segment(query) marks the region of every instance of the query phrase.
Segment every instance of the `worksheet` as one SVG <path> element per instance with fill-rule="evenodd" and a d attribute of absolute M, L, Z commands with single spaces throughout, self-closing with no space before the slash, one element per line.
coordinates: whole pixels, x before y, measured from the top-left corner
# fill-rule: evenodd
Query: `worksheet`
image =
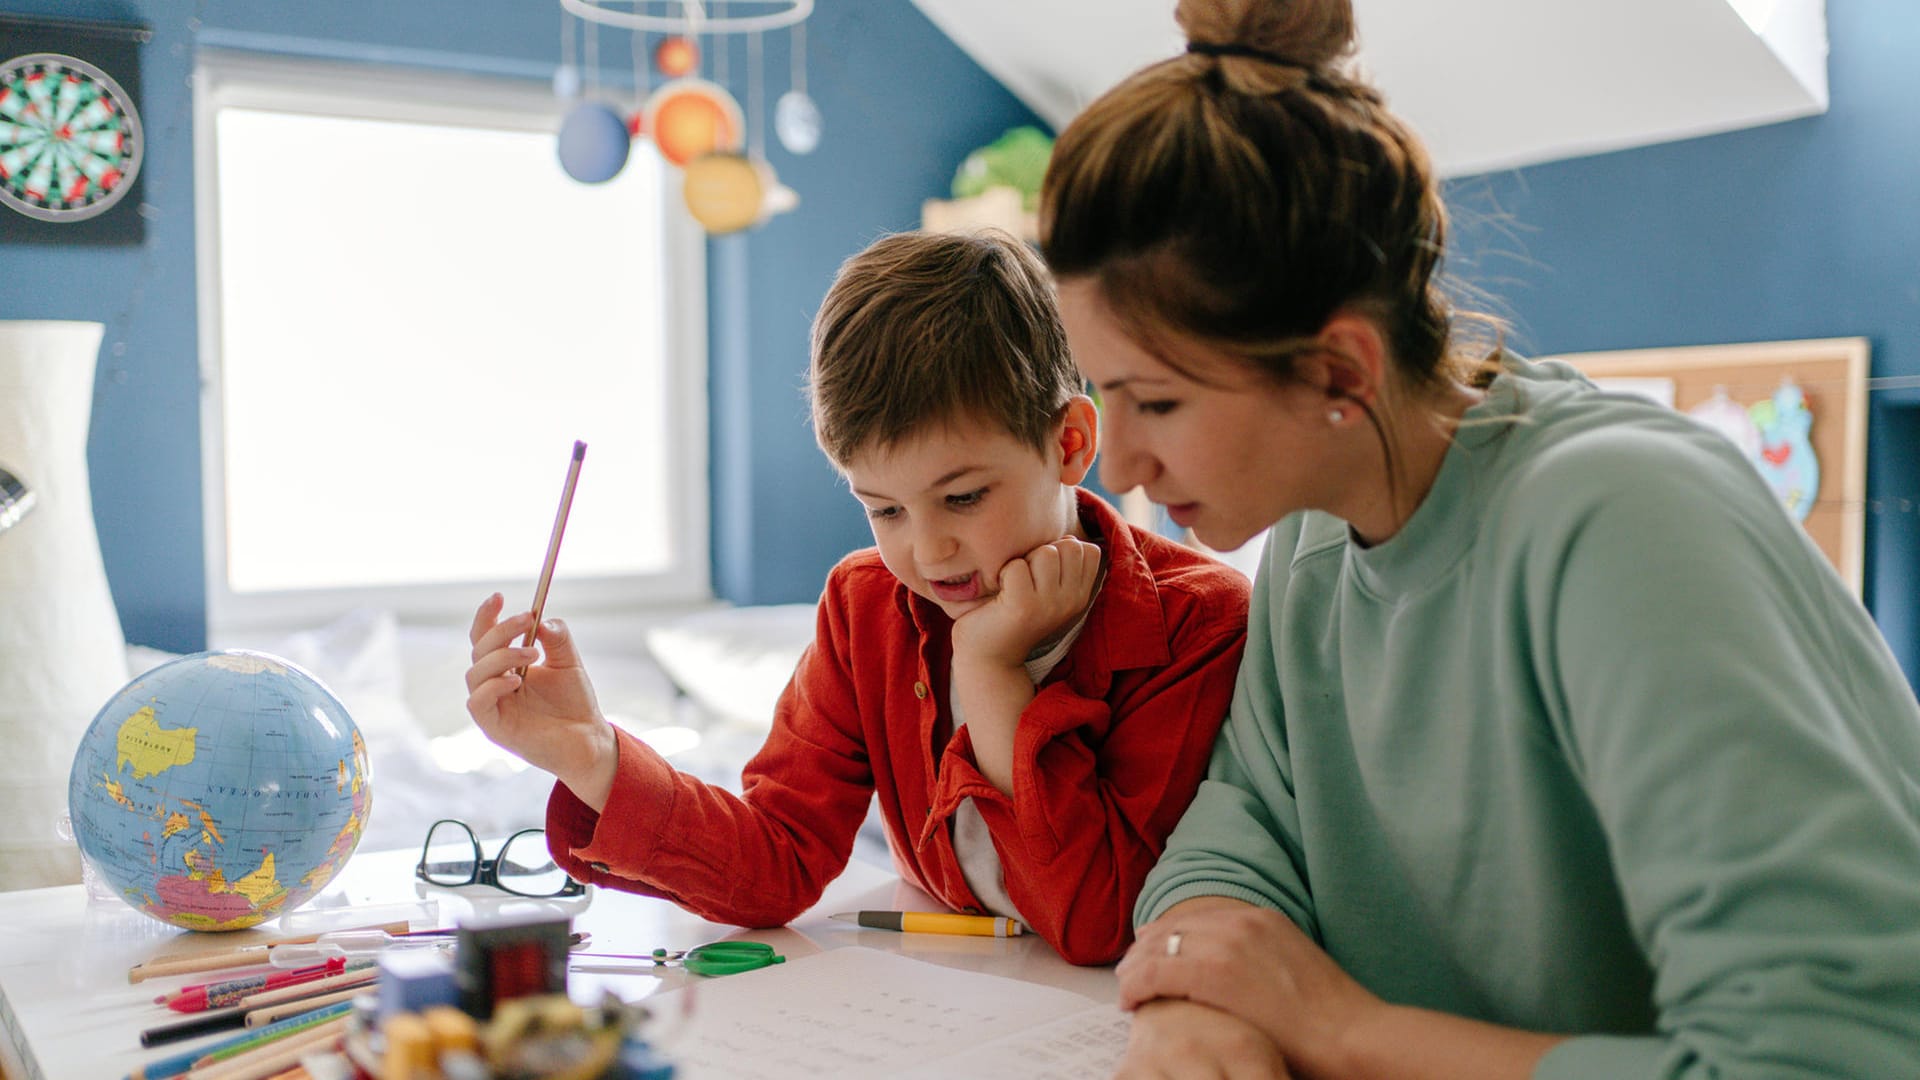
<path fill-rule="evenodd" d="M 1125 1046 L 1129 1019 L 1117 1008 L 1068 991 L 981 973 L 958 970 L 870 948 L 848 946 L 746 974 L 703 980 L 644 1001 L 656 1018 L 656 1046 L 676 1067 L 676 1080 L 780 1080 L 815 1076 L 941 1078 L 1016 1075 L 1057 1080 L 1106 1080 L 1116 1068 Z"/>

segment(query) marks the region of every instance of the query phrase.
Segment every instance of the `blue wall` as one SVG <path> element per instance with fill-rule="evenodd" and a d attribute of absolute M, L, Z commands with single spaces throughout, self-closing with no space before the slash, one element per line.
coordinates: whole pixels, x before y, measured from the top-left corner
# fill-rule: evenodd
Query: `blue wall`
<path fill-rule="evenodd" d="M 190 77 L 197 48 L 204 45 L 546 79 L 559 58 L 559 7 L 549 0 L 0 0 L 5 13 L 147 23 L 155 37 L 142 51 L 142 109 L 149 146 L 144 172 L 148 236 L 138 247 L 74 248 L 8 243 L 0 222 L 0 318 L 77 319 L 106 322 L 88 459 L 103 557 L 128 639 L 177 651 L 203 647 L 205 628 Z M 813 599 L 831 562 L 868 536 L 852 504 L 812 444 L 800 395 L 808 320 L 839 261 L 882 231 L 914 226 L 921 198 L 942 192 L 964 153 L 1031 115 L 903 0 L 831 0 L 809 22 L 810 91 L 825 113 L 826 137 L 814 155 L 794 159 L 769 138 L 769 158 L 803 205 L 759 231 L 714 243 L 711 260 L 715 582 L 722 595 L 742 603 Z M 768 101 L 787 88 L 787 37 L 776 33 L 767 40 Z M 608 30 L 600 38 L 610 83 L 630 55 L 626 33 Z M 728 65 L 735 94 L 745 98 L 746 46 L 736 41 Z"/>
<path fill-rule="evenodd" d="M 813 442 L 802 391 L 811 318 L 838 264 L 883 232 L 917 227 L 922 199 L 947 193 L 954 171 L 966 153 L 1016 125 L 1040 122 L 903 0 L 826 1 L 809 20 L 809 90 L 826 113 L 827 135 L 820 150 L 804 158 L 771 151 L 782 180 L 801 193 L 801 207 L 759 229 L 710 245 L 711 360 L 713 367 L 715 586 L 720 595 L 740 603 L 813 602 L 833 561 L 872 538 L 855 502 Z M 785 72 L 787 56 L 784 40 L 769 43 L 769 70 Z"/>
<path fill-rule="evenodd" d="M 1460 181 L 1453 186 L 1459 273 L 1507 302 L 1525 348 L 1544 352 L 1854 335 L 1872 339 L 1875 376 L 1920 375 L 1920 68 L 1920 27 L 1907 0 L 1852 0 L 1830 6 L 1832 110 L 1788 124 Z M 545 78 L 558 56 L 558 6 L 541 0 L 336 0 L 316 4 L 254 0 L 0 0 L 0 12 L 149 23 L 156 36 L 142 52 L 148 234 L 141 247 L 77 249 L 7 243 L 0 225 L 0 318 L 88 319 L 106 322 L 89 456 L 102 551 L 130 639 L 170 649 L 196 648 L 205 640 L 189 73 L 200 44 Z M 771 162 L 802 198 L 800 210 L 710 248 L 715 588 L 738 603 L 811 600 L 830 562 L 867 538 L 853 504 L 811 442 L 801 395 L 807 322 L 837 263 L 880 232 L 914 225 L 921 198 L 941 191 L 964 152 L 1032 116 L 902 0 L 831 0 L 810 19 L 810 88 L 826 115 L 826 140 L 814 155 L 795 159 L 769 140 Z M 1882 509 L 1867 520 L 1867 599 L 1911 679 L 1920 668 L 1920 392 L 1873 394 L 1868 489 Z M 786 36 L 767 40 L 768 97 L 786 88 Z M 602 37 L 610 67 L 625 54 L 625 34 Z M 735 91 L 744 94 L 744 46 L 730 54 Z"/>
<path fill-rule="evenodd" d="M 1524 350 L 1541 353 L 1862 335 L 1871 341 L 1873 377 L 1920 375 L 1920 63 L 1920 25 L 1911 0 L 1848 0 L 1829 4 L 1831 106 L 1825 115 L 1763 128 L 1462 180 L 1449 187 L 1456 220 L 1453 271 L 1503 301 Z M 1866 523 L 1866 600 L 1911 681 L 1920 682 L 1920 391 L 1870 393 L 1868 484 L 1871 508 Z"/>

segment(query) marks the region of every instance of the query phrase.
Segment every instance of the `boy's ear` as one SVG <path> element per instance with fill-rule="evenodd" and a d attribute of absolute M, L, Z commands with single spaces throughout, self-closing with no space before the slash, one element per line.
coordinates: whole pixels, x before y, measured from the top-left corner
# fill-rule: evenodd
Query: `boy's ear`
<path fill-rule="evenodd" d="M 1061 456 L 1061 483 L 1078 486 L 1091 470 L 1097 449 L 1098 435 L 1098 414 L 1092 400 L 1084 395 L 1076 395 L 1065 406 L 1057 437 Z"/>

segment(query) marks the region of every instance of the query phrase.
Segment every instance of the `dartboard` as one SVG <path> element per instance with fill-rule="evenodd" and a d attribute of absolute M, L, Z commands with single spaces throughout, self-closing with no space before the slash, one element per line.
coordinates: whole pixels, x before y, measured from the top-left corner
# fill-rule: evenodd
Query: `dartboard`
<path fill-rule="evenodd" d="M 96 216 L 114 205 L 131 187 L 141 165 L 144 144 L 138 115 L 126 92 L 101 69 L 70 56 L 42 53 L 17 57 L 0 66 L 0 202 L 31 217 L 52 222 L 78 221 Z"/>

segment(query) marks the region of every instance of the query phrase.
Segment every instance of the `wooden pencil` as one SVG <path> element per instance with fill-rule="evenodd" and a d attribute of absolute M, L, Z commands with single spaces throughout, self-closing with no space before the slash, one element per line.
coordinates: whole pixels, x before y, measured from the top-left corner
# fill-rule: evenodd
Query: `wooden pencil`
<path fill-rule="evenodd" d="M 325 933 L 348 932 L 345 928 L 309 934 L 275 937 L 258 943 L 211 952 L 162 954 L 134 966 L 129 970 L 128 981 L 136 984 L 150 978 L 235 967 L 261 965 L 268 963 L 268 951 L 273 945 L 314 942 Z M 405 920 L 351 929 L 356 931 L 379 930 L 394 934 L 408 933 L 409 925 Z"/>
<path fill-rule="evenodd" d="M 302 1057 L 322 1049 L 332 1049 L 345 1033 L 348 1020 L 343 1017 L 285 1038 L 272 1041 L 226 1060 L 191 1069 L 186 1075 L 189 1080 L 262 1080 L 297 1064 Z"/>
<path fill-rule="evenodd" d="M 236 1007 L 248 1010 L 300 1000 L 375 981 L 378 976 L 378 968 L 364 968 L 277 989 L 259 992 L 242 998 L 236 1003 Z"/>
<path fill-rule="evenodd" d="M 560 501 L 550 534 L 549 542 L 531 606 L 532 622 L 521 643 L 523 648 L 534 644 L 557 561 L 557 556 L 563 537 L 586 449 L 586 442 L 575 440 Z M 514 669 L 516 675 L 524 676 L 525 668 Z"/>
<path fill-rule="evenodd" d="M 374 986 L 368 984 L 310 998 L 252 1009 L 246 1012 L 243 1027 L 259 1027 L 313 1009 L 321 1008 L 374 993 Z"/>

